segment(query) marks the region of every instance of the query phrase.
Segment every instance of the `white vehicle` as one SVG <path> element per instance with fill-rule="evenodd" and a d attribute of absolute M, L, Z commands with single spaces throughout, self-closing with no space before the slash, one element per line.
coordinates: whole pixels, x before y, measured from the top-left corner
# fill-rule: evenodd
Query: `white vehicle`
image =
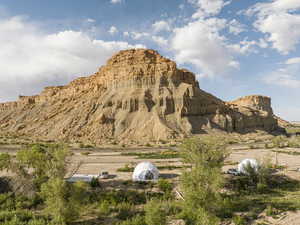
<path fill-rule="evenodd" d="M 91 182 L 93 178 L 97 178 L 96 179 L 100 176 L 96 175 L 80 174 L 74 174 L 72 177 L 68 178 L 67 179 L 68 182 L 73 183 L 80 181 L 89 183 L 90 182 Z"/>
<path fill-rule="evenodd" d="M 108 179 L 109 177 L 109 173 L 106 171 L 104 171 L 100 173 L 99 178 L 102 179 Z"/>
<path fill-rule="evenodd" d="M 238 170 L 233 168 L 229 169 L 228 168 L 227 174 L 232 174 L 230 175 L 238 176 L 239 174 Z"/>

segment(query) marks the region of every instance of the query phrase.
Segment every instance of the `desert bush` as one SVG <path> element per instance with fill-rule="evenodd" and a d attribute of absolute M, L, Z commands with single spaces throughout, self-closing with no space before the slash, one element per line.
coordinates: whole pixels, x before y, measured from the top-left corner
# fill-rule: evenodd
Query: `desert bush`
<path fill-rule="evenodd" d="M 281 136 L 278 136 L 272 139 L 272 143 L 275 148 L 282 148 L 286 147 L 287 143 L 287 139 L 285 137 Z"/>
<path fill-rule="evenodd" d="M 116 208 L 117 214 L 117 218 L 123 220 L 125 220 L 133 216 L 135 212 L 134 207 L 133 205 L 127 202 L 123 202 L 118 204 L 117 203 L 115 210 Z"/>
<path fill-rule="evenodd" d="M 117 169 L 118 172 L 133 172 L 134 171 L 134 167 L 133 167 L 128 164 L 127 163 L 124 167 L 120 168 Z"/>
<path fill-rule="evenodd" d="M 98 212 L 100 219 L 103 216 L 105 216 L 109 215 L 111 211 L 111 206 L 110 208 L 111 204 L 107 201 L 105 200 L 101 202 L 98 208 L 98 209 L 97 213 Z"/>
<path fill-rule="evenodd" d="M 147 203 L 145 206 L 145 220 L 147 225 L 166 225 L 166 215 L 165 211 L 162 206 L 162 204 L 160 201 L 156 200 L 152 200 L 148 202 Z"/>
<path fill-rule="evenodd" d="M 272 217 L 278 214 L 278 210 L 277 210 L 271 205 L 267 205 L 266 210 L 265 211 L 267 216 L 272 216 Z"/>
<path fill-rule="evenodd" d="M 158 187 L 163 193 L 164 191 L 164 197 L 167 199 L 172 198 L 172 197 L 173 184 L 172 183 L 165 179 L 159 179 L 157 185 L 158 183 Z"/>
<path fill-rule="evenodd" d="M 119 225 L 147 225 L 145 221 L 145 220 L 144 216 L 138 215 L 130 219 L 125 220 L 127 221 L 123 221 L 119 223 L 117 224 Z"/>
<path fill-rule="evenodd" d="M 90 183 L 89 183 L 92 188 L 96 188 L 101 186 L 100 185 L 98 178 L 93 177 Z"/>
<path fill-rule="evenodd" d="M 238 215 L 238 216 L 233 217 L 233 223 L 236 225 L 246 225 L 247 223 L 245 219 L 241 216 Z"/>
<path fill-rule="evenodd" d="M 87 156 L 91 154 L 90 152 L 81 152 L 80 154 L 84 156 Z"/>

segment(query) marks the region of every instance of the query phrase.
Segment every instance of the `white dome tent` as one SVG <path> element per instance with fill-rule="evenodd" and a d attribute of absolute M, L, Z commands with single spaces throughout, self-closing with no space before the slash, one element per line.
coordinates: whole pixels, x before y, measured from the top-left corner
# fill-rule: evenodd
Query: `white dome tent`
<path fill-rule="evenodd" d="M 156 166 L 149 162 L 140 162 L 135 168 L 132 177 L 133 181 L 146 181 L 157 180 L 159 176 L 159 172 Z"/>
<path fill-rule="evenodd" d="M 245 159 L 241 161 L 238 166 L 238 172 L 241 174 L 246 174 L 246 176 L 248 172 L 247 171 L 247 167 L 251 167 L 255 172 L 257 172 L 259 168 L 259 162 L 255 159 Z"/>

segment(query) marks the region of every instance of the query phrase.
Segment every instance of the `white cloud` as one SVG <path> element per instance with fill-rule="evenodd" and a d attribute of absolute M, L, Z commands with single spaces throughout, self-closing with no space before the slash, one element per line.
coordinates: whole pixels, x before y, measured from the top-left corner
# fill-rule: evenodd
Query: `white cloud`
<path fill-rule="evenodd" d="M 197 12 L 193 14 L 192 18 L 201 18 L 209 16 L 213 16 L 219 14 L 224 6 L 225 6 L 231 2 L 229 1 L 225 2 L 224 0 L 187 0 L 196 7 L 197 7 Z"/>
<path fill-rule="evenodd" d="M 123 1 L 121 0 L 111 0 L 111 3 L 114 4 L 121 3 Z"/>
<path fill-rule="evenodd" d="M 227 45 L 228 49 L 236 53 L 244 55 L 251 53 L 258 53 L 257 49 L 255 47 L 260 44 L 255 41 L 254 40 L 250 41 L 246 39 L 243 39 L 245 40 L 238 42 L 240 43 L 232 44 Z"/>
<path fill-rule="evenodd" d="M 246 31 L 245 25 L 241 24 L 240 22 L 235 19 L 234 19 L 230 21 L 228 25 L 229 27 L 229 32 L 234 34 L 237 35 L 245 31 Z"/>
<path fill-rule="evenodd" d="M 134 31 L 130 32 L 130 34 L 131 38 L 135 40 L 139 40 L 143 38 L 151 36 L 150 35 L 150 34 L 146 32 L 137 32 Z"/>
<path fill-rule="evenodd" d="M 118 34 L 118 30 L 115 26 L 111 26 L 108 32 L 112 35 L 116 34 L 117 32 Z"/>
<path fill-rule="evenodd" d="M 286 61 L 285 64 L 289 65 L 294 64 L 300 64 L 300 57 L 294 57 L 296 58 L 291 58 Z"/>
<path fill-rule="evenodd" d="M 260 37 L 258 44 L 259 47 L 262 48 L 267 48 L 269 46 L 266 40 L 261 38 Z"/>
<path fill-rule="evenodd" d="M 126 42 L 107 42 L 100 40 L 91 39 L 86 33 L 69 30 L 56 33 L 48 34 L 38 27 L 25 20 L 20 17 L 14 17 L 0 20 L 0 44 L 1 48 L 0 55 L 0 91 L 1 101 L 15 99 L 19 94 L 24 95 L 31 95 L 37 93 L 45 86 L 58 85 L 64 84 L 79 76 L 88 75 L 96 71 L 98 67 L 105 63 L 108 58 L 116 52 L 123 49 L 138 47 L 144 47 L 140 45 L 131 46 Z"/>
<path fill-rule="evenodd" d="M 267 35 L 266 40 L 271 43 L 273 48 L 277 50 L 283 54 L 287 54 L 291 51 L 295 50 L 296 45 L 300 43 L 300 15 L 295 12 L 300 9 L 300 0 L 274 0 L 267 3 L 258 3 L 253 6 L 246 11 L 246 14 L 250 16 L 256 15 L 256 20 L 254 24 L 255 28 L 259 31 Z"/>
<path fill-rule="evenodd" d="M 152 23 L 152 27 L 154 31 L 155 32 L 166 31 L 170 31 L 171 29 L 171 28 L 168 22 L 163 20 L 159 21 L 156 21 L 153 25 Z"/>
<path fill-rule="evenodd" d="M 175 56 L 176 60 L 180 63 L 190 63 L 194 65 L 206 75 L 212 76 L 213 75 L 218 75 L 226 73 L 227 70 L 231 68 L 237 68 L 239 64 L 233 58 L 230 54 L 226 46 L 225 38 L 219 34 L 219 30 L 223 29 L 226 25 L 226 21 L 214 18 L 206 20 L 200 20 L 192 22 L 181 28 L 178 28 L 174 30 L 175 35 L 171 42 L 171 47 L 175 52 Z"/>
<path fill-rule="evenodd" d="M 86 22 L 91 23 L 97 22 L 93 19 L 91 17 L 90 19 L 89 17 L 86 21 Z"/>
<path fill-rule="evenodd" d="M 161 46 L 167 46 L 168 44 L 168 40 L 167 40 L 160 36 L 154 36 L 156 35 L 152 36 L 152 40 L 156 43 Z"/>
<path fill-rule="evenodd" d="M 273 85 L 289 88 L 300 88 L 300 58 L 291 58 L 284 62 L 284 66 L 273 72 L 263 78 L 263 81 L 268 84 Z"/>

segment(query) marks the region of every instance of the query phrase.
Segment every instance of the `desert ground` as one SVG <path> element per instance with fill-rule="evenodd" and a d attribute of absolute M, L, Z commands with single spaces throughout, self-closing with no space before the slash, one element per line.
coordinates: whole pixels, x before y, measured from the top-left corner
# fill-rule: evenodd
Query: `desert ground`
<path fill-rule="evenodd" d="M 160 170 L 160 177 L 168 179 L 176 185 L 179 181 L 182 170 L 186 168 L 180 157 L 170 157 L 162 158 L 157 156 L 167 153 L 176 153 L 180 152 L 180 145 L 157 144 L 155 147 L 154 143 L 151 147 L 141 146 L 127 147 L 115 146 L 82 148 L 69 146 L 72 153 L 70 160 L 72 168 L 78 167 L 76 174 L 86 174 L 95 175 L 101 172 L 106 171 L 110 174 L 109 178 L 101 181 L 101 185 L 113 188 L 123 189 L 126 181 L 130 181 L 132 176 L 132 169 L 140 162 L 149 161 L 156 165 Z M 273 164 L 278 165 L 281 169 L 276 170 L 276 173 L 285 175 L 293 180 L 300 181 L 300 148 L 293 148 L 289 147 L 281 148 L 266 148 L 267 138 L 259 138 L 255 139 L 250 137 L 241 142 L 230 144 L 228 147 L 229 155 L 225 162 L 225 166 L 223 167 L 223 171 L 226 177 L 231 176 L 225 173 L 231 168 L 237 168 L 238 163 L 242 160 L 248 158 L 253 158 L 262 161 L 268 160 Z M 287 209 L 282 211 L 275 216 L 267 216 L 265 212 L 260 213 L 253 224 L 288 225 L 300 225 L 300 211 Z M 22 147 L 18 144 L 2 144 L 0 147 L 0 153 L 6 152 L 10 154 L 14 154 Z M 300 190 L 289 190 L 281 193 L 280 199 L 293 199 L 295 195 L 295 202 L 299 198 Z M 7 175 L 5 172 L 1 172 L 0 176 Z M 148 156 L 153 153 L 154 157 Z M 130 171 L 126 170 L 130 167 Z M 278 199 L 277 195 L 274 199 Z"/>

